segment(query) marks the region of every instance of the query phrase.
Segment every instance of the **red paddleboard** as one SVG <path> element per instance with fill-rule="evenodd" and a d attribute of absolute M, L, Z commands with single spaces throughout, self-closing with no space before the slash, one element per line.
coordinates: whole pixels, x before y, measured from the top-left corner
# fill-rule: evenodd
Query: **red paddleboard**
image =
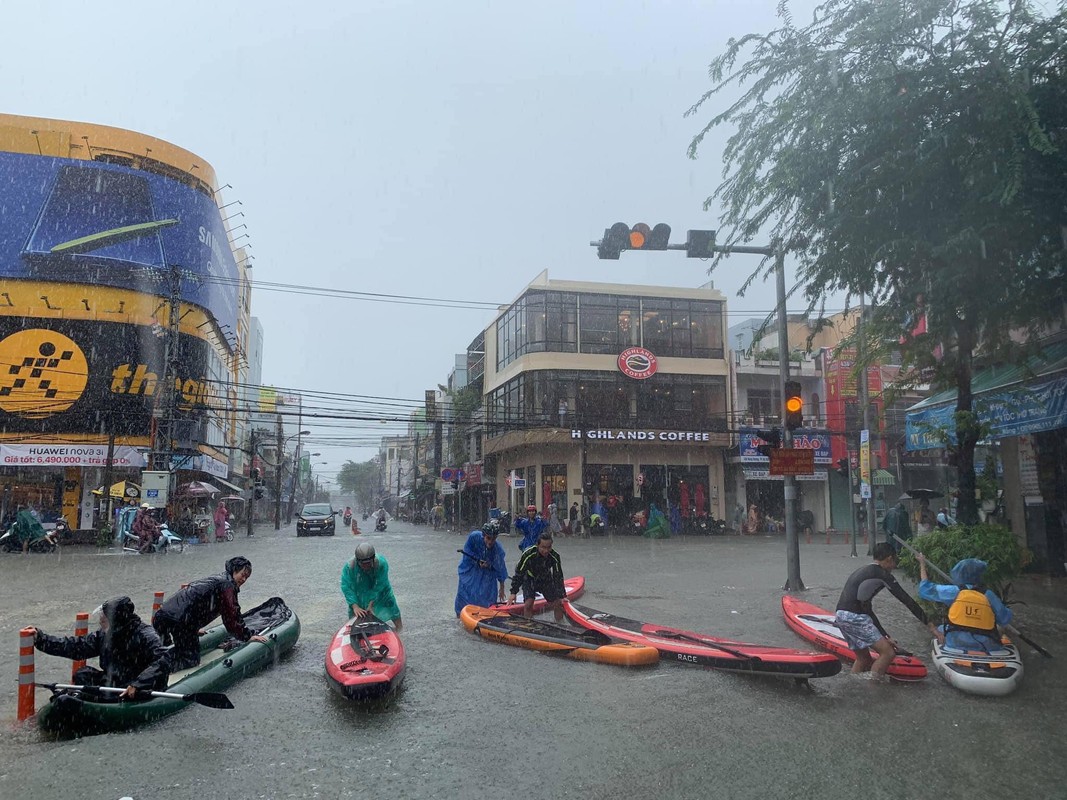
<path fill-rule="evenodd" d="M 564 579 L 565 600 L 575 600 L 583 594 L 585 580 L 583 575 Z M 517 597 L 517 602 L 513 604 L 495 604 L 489 608 L 493 611 L 504 611 L 517 614 L 523 614 L 524 594 L 520 591 Z M 544 612 L 547 606 L 547 602 L 541 593 L 537 593 L 532 612 L 536 614 Z"/>
<path fill-rule="evenodd" d="M 786 622 L 791 628 L 803 638 L 851 662 L 855 662 L 855 655 L 836 626 L 835 615 L 831 612 L 785 594 L 782 598 L 782 606 Z M 912 655 L 897 654 L 887 670 L 888 677 L 900 681 L 915 681 L 924 679 L 927 675 L 927 667 L 919 660 Z M 877 658 L 878 654 L 871 649 L 871 658 Z"/>
<path fill-rule="evenodd" d="M 704 634 L 636 621 L 566 602 L 562 605 L 568 617 L 582 627 L 625 640 L 654 647 L 659 651 L 661 659 L 742 673 L 803 679 L 834 676 L 841 670 L 841 661 L 831 654 L 740 642 Z"/>
<path fill-rule="evenodd" d="M 346 622 L 336 634 L 327 650 L 325 660 L 327 679 L 333 689 L 346 698 L 354 700 L 368 700 L 383 697 L 395 691 L 404 678 L 406 659 L 403 644 L 393 629 L 381 621 L 372 618 L 364 621 L 352 620 Z"/>

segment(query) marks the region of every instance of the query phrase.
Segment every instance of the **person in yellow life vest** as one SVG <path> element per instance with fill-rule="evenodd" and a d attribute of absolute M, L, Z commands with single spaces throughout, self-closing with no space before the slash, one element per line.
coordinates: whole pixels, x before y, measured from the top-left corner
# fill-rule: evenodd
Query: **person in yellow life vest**
<path fill-rule="evenodd" d="M 1014 614 L 992 590 L 987 589 L 982 582 L 988 564 L 980 559 L 969 558 L 959 561 L 949 573 L 955 584 L 936 584 L 929 580 L 924 556 L 919 555 L 920 573 L 919 596 L 924 599 L 948 605 L 948 621 L 942 628 L 945 635 L 946 646 L 955 649 L 991 652 L 1000 648 L 1001 636 L 997 626 L 1010 625 Z"/>

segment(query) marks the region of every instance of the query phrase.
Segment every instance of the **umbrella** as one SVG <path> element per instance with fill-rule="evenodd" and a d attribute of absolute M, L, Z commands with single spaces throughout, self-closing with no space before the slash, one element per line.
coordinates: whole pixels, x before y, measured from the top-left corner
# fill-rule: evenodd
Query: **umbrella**
<path fill-rule="evenodd" d="M 690 500 L 688 484 L 681 480 L 680 485 L 680 514 L 683 519 L 688 519 L 690 512 Z"/>
<path fill-rule="evenodd" d="M 141 490 L 139 486 L 129 481 L 124 480 L 116 483 L 111 486 L 109 494 L 111 498 L 140 498 Z M 104 486 L 91 491 L 92 495 L 101 496 L 104 494 Z"/>
<path fill-rule="evenodd" d="M 944 497 L 943 493 L 935 490 L 919 488 L 908 490 L 905 494 L 912 499 L 934 499 Z"/>
<path fill-rule="evenodd" d="M 222 493 L 220 489 L 209 483 L 198 481 L 192 481 L 179 487 L 176 494 L 185 497 L 206 497 Z"/>
<path fill-rule="evenodd" d="M 696 515 L 700 517 L 705 515 L 704 506 L 705 508 L 705 491 L 702 483 L 697 483 L 695 490 L 695 503 Z"/>

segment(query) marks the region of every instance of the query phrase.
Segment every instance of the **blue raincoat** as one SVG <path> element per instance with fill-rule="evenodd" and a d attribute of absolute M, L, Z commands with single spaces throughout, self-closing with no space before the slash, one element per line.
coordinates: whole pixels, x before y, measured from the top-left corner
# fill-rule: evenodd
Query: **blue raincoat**
<path fill-rule="evenodd" d="M 527 548 L 536 544 L 541 534 L 548 526 L 548 522 L 540 516 L 536 516 L 532 521 L 528 518 L 523 518 L 516 520 L 515 527 L 524 533 L 519 545 L 520 551 L 525 551 Z"/>
<path fill-rule="evenodd" d="M 955 584 L 936 584 L 931 580 L 921 581 L 919 585 L 919 594 L 921 598 L 949 606 L 955 601 L 962 588 L 973 588 L 981 583 L 987 564 L 983 560 L 971 558 L 959 561 L 949 573 Z M 1000 642 L 990 637 L 968 631 L 954 630 L 945 631 L 945 626 L 940 626 L 946 637 L 946 645 L 954 649 L 971 650 L 983 650 L 990 652 L 999 648 Z M 1005 606 L 998 596 L 991 590 L 986 590 L 985 595 L 993 610 L 997 625 L 1004 626 L 1010 624 L 1013 618 L 1013 612 Z"/>
<path fill-rule="evenodd" d="M 484 536 L 480 530 L 470 532 L 463 549 L 475 558 L 462 555 L 457 569 L 459 578 L 455 606 L 457 617 L 464 605 L 490 606 L 498 600 L 498 591 L 499 583 L 507 580 L 508 576 L 503 548 L 498 542 L 494 542 L 491 548 L 486 548 Z M 489 562 L 489 567 L 481 567 L 479 561 Z"/>

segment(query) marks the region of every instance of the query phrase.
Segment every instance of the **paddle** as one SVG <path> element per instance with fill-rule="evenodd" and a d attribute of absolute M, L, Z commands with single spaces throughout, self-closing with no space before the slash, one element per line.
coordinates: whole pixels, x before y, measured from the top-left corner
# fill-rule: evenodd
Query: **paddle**
<path fill-rule="evenodd" d="M 486 568 L 490 565 L 488 560 L 479 558 L 468 552 L 464 549 L 457 549 L 457 553 L 458 552 L 468 557 L 477 562 L 478 562 L 480 566 L 483 562 L 487 565 Z"/>
<path fill-rule="evenodd" d="M 758 656 L 746 654 L 716 642 L 695 637 L 686 634 L 664 630 L 658 630 L 651 632 L 655 635 L 666 638 L 679 639 L 689 641 L 723 651 L 743 660 L 747 660 L 762 661 Z"/>
<path fill-rule="evenodd" d="M 1025 635 L 1011 624 L 1003 626 L 1009 633 L 1014 635 L 1029 645 L 1040 654 L 1047 658 L 1053 658 L 1052 654 L 1034 641 Z M 915 556 L 917 557 L 922 554 L 905 541 L 893 534 L 888 534 Z M 927 566 L 940 576 L 950 583 L 955 584 L 951 577 L 934 564 L 928 561 Z"/>
<path fill-rule="evenodd" d="M 212 708 L 229 710 L 234 708 L 232 703 L 224 693 L 202 692 L 184 694 L 167 692 L 139 690 L 136 695 L 164 698 L 179 699 L 185 702 L 190 702 Z M 35 686 L 46 688 L 54 692 L 59 689 L 78 690 L 91 693 L 96 692 L 120 694 L 126 690 L 120 687 L 102 687 L 75 685 L 47 683 L 35 683 Z"/>

